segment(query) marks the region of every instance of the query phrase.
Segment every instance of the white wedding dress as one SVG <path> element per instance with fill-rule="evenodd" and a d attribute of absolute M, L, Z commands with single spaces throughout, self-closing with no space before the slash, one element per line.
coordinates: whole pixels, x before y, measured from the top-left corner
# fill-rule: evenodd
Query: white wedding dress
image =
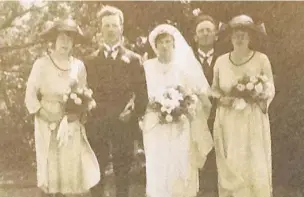
<path fill-rule="evenodd" d="M 212 138 L 207 125 L 207 120 L 209 113 L 210 104 L 206 95 L 206 100 L 200 102 L 197 110 L 198 114 L 195 119 L 191 122 L 187 119 L 177 124 L 159 124 L 157 114 L 148 109 L 144 117 L 142 127 L 144 144 L 146 159 L 146 174 L 147 182 L 146 191 L 148 197 L 195 197 L 199 188 L 198 177 L 198 169 L 204 166 L 206 158 L 212 147 Z M 185 88 L 189 88 L 195 90 L 200 89 L 206 89 L 206 87 L 197 87 L 199 84 L 198 80 L 203 80 L 194 77 L 175 63 L 163 64 L 159 62 L 157 58 L 148 60 L 144 64 L 149 98 L 156 96 L 167 87 L 180 85 Z"/>

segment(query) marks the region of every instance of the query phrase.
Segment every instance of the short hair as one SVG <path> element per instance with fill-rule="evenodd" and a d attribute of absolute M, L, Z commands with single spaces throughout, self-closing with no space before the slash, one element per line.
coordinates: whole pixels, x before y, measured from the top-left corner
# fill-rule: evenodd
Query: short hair
<path fill-rule="evenodd" d="M 97 17 L 101 19 L 106 16 L 116 15 L 120 17 L 119 18 L 122 25 L 124 23 L 124 19 L 123 12 L 119 9 L 117 7 L 111 6 L 105 5 L 107 6 L 103 6 L 99 12 L 97 13 Z"/>
<path fill-rule="evenodd" d="M 158 41 L 159 41 L 164 38 L 168 36 L 171 37 L 172 37 L 174 43 L 174 40 L 175 42 L 174 36 L 168 33 L 165 32 L 163 33 L 158 34 L 155 38 L 155 47 L 157 47 L 157 45 Z"/>
<path fill-rule="evenodd" d="M 215 28 L 218 29 L 218 24 L 215 20 L 214 18 L 209 15 L 202 15 L 204 14 L 200 15 L 196 18 L 195 23 L 195 28 L 197 28 L 197 27 L 200 23 L 205 21 L 209 21 L 214 24 Z"/>

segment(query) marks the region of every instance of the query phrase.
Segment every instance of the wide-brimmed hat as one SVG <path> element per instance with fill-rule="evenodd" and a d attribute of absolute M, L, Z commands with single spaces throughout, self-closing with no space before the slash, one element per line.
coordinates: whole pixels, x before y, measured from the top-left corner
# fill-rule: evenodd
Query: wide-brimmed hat
<path fill-rule="evenodd" d="M 75 21 L 71 19 L 67 19 L 63 20 L 59 20 L 54 22 L 50 22 L 49 27 L 44 31 L 40 34 L 41 38 L 42 38 L 49 41 L 54 41 L 60 32 L 69 32 L 73 33 L 75 40 L 74 39 L 75 44 L 80 44 L 85 42 L 85 38 L 83 33 L 82 31 Z"/>
<path fill-rule="evenodd" d="M 225 36 L 231 35 L 232 31 L 236 29 L 241 29 L 248 30 L 252 32 L 261 36 L 267 36 L 267 35 L 264 23 L 255 24 L 253 20 L 250 16 L 246 15 L 240 15 L 233 17 L 229 22 L 228 24 L 222 24 L 220 29 L 219 34 Z"/>

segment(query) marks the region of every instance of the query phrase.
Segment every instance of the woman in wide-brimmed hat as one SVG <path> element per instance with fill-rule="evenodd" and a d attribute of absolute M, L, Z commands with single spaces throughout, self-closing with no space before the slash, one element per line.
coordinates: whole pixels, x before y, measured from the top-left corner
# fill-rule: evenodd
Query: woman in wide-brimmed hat
<path fill-rule="evenodd" d="M 265 54 L 254 50 L 248 45 L 255 40 L 252 39 L 253 35 L 257 35 L 261 36 L 265 35 L 265 31 L 253 22 L 252 18 L 246 15 L 235 16 L 229 23 L 223 33 L 230 37 L 233 47 L 232 51 L 219 57 L 216 62 L 214 68 L 214 78 L 212 86 L 213 97 L 217 98 L 217 108 L 214 126 L 214 137 L 218 171 L 219 197 L 253 197 L 257 196 L 272 197 L 272 178 L 270 129 L 268 113 L 268 107 L 274 96 L 275 91 L 271 66 L 269 59 Z"/>
<path fill-rule="evenodd" d="M 35 115 L 35 141 L 37 165 L 37 185 L 41 189 L 44 196 L 54 196 L 61 194 L 80 194 L 88 192 L 90 188 L 98 183 L 99 179 L 99 166 L 95 155 L 88 142 L 83 124 L 80 118 L 79 114 L 70 114 L 65 111 L 65 101 L 64 96 L 70 89 L 72 84 L 79 88 L 86 88 L 86 70 L 82 61 L 70 55 L 75 43 L 81 43 L 84 41 L 82 32 L 74 20 L 68 19 L 61 21 L 55 22 L 49 29 L 41 34 L 43 38 L 54 43 L 54 47 L 53 51 L 45 56 L 38 58 L 34 64 L 28 79 L 25 100 L 26 106 L 30 114 Z"/>

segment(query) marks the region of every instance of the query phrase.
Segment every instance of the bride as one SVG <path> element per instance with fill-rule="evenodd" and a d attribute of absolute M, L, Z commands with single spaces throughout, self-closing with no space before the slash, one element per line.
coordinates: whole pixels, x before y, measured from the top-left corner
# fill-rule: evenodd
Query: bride
<path fill-rule="evenodd" d="M 150 34 L 149 39 L 150 44 L 158 58 L 151 59 L 144 62 L 149 99 L 151 103 L 154 98 L 162 94 L 166 88 L 180 86 L 185 89 L 190 90 L 193 94 L 197 95 L 197 99 L 195 107 L 196 114 L 190 118 L 181 118 L 180 121 L 167 123 L 160 123 L 160 117 L 158 112 L 149 107 L 144 117 L 142 126 L 146 159 L 146 172 L 147 184 L 146 191 L 148 197 L 195 197 L 199 188 L 198 179 L 198 169 L 203 167 L 207 156 L 212 148 L 213 144 L 212 138 L 207 125 L 207 120 L 211 106 L 207 93 L 210 88 L 199 63 L 196 59 L 191 49 L 179 31 L 173 26 L 166 24 L 158 25 Z"/>

